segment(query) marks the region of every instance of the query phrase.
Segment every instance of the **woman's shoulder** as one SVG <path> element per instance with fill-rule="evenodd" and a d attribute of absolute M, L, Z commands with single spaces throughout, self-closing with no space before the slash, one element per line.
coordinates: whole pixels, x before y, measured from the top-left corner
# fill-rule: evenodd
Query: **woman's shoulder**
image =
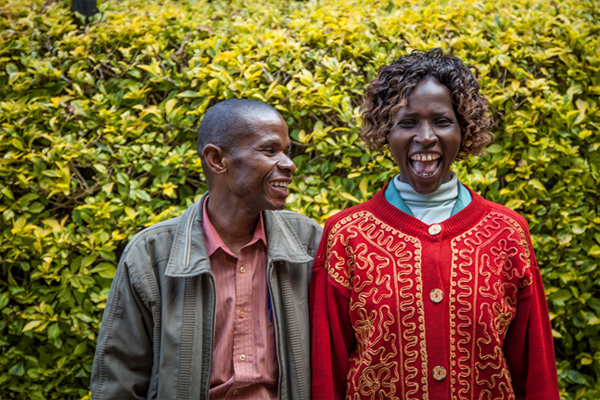
<path fill-rule="evenodd" d="M 357 204 L 346 209 L 339 211 L 331 216 L 326 220 L 325 227 L 325 231 L 329 230 L 333 227 L 344 221 L 349 221 L 353 219 L 359 218 L 373 211 L 373 205 L 381 201 L 380 197 L 382 197 L 382 190 L 374 195 L 374 197 L 362 203 Z"/>
<path fill-rule="evenodd" d="M 340 211 L 335 213 L 327 219 L 325 225 L 325 229 L 333 226 L 344 220 L 349 219 L 362 214 L 369 211 L 370 207 L 369 202 L 372 200 L 368 200 L 368 201 L 361 203 Z"/>
<path fill-rule="evenodd" d="M 501 215 L 505 218 L 512 220 L 517 223 L 521 226 L 526 230 L 528 230 L 528 223 L 526 219 L 522 215 L 515 211 L 503 205 L 486 199 L 481 196 L 475 192 L 471 191 L 472 195 L 477 196 L 482 201 L 486 203 L 487 207 L 488 213 L 493 213 Z"/>

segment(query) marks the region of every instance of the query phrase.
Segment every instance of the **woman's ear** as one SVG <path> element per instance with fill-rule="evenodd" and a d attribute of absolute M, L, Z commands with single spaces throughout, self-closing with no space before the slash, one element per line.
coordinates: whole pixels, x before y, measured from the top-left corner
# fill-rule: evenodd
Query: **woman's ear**
<path fill-rule="evenodd" d="M 212 144 L 207 144 L 204 148 L 202 152 L 203 157 L 207 166 L 213 174 L 224 174 L 227 170 L 225 155 L 223 149 L 217 146 Z"/>

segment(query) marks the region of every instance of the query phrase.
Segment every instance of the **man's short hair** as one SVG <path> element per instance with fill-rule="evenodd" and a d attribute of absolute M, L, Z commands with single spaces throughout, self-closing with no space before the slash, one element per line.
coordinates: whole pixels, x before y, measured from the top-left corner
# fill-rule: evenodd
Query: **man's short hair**
<path fill-rule="evenodd" d="M 260 101 L 245 99 L 229 99 L 216 104 L 207 111 L 202 120 L 198 131 L 197 144 L 197 151 L 201 159 L 203 150 L 206 145 L 212 144 L 226 150 L 230 150 L 236 147 L 239 142 L 239 136 L 244 130 L 249 128 L 249 122 L 251 117 L 263 113 L 273 113 L 280 115 L 276 109 L 269 105 Z"/>

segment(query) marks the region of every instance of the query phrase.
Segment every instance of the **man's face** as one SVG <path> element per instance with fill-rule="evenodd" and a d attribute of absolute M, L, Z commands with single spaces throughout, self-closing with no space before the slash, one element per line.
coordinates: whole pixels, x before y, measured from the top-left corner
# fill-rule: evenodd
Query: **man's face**
<path fill-rule="evenodd" d="M 275 112 L 263 112 L 250 118 L 246 127 L 240 130 L 239 135 L 240 139 L 238 145 L 234 148 L 225 152 L 225 160 L 227 164 L 227 175 L 223 178 L 227 179 L 227 186 L 231 195 L 237 197 L 240 204 L 251 213 L 259 212 L 265 210 L 279 210 L 285 208 L 285 200 L 289 193 L 287 187 L 292 182 L 291 175 L 296 169 L 294 162 L 288 157 L 291 145 L 285 121 Z"/>

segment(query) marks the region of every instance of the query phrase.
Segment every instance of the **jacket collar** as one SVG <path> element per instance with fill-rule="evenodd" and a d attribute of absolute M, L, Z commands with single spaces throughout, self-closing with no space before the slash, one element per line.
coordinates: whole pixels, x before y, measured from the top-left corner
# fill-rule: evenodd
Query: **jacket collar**
<path fill-rule="evenodd" d="M 207 253 L 202 226 L 202 206 L 209 192 L 203 195 L 201 199 L 186 210 L 181 216 L 176 228 L 171 252 L 165 272 L 166 277 L 192 277 L 204 273 L 211 272 L 210 259 Z M 280 213 L 268 210 L 263 213 L 268 245 L 268 258 L 277 261 L 286 261 L 292 263 L 307 263 L 314 259 L 307 254 L 296 233 L 282 217 Z"/>

